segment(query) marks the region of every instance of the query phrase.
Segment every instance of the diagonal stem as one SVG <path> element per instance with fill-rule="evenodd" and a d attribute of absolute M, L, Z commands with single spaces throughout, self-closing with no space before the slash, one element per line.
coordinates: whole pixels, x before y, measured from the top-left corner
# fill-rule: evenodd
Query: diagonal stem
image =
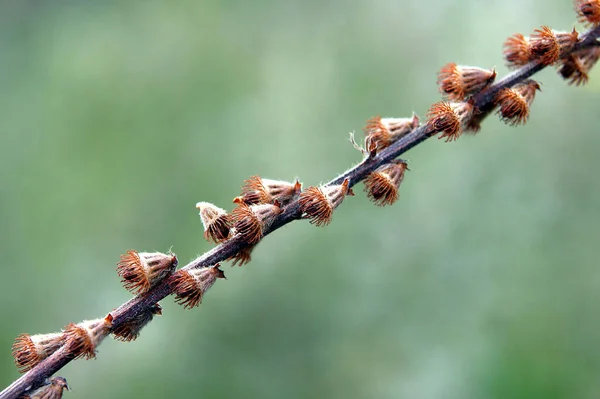
<path fill-rule="evenodd" d="M 425 123 L 380 152 L 373 157 L 368 157 L 361 163 L 328 182 L 327 185 L 341 184 L 347 177 L 350 181 L 351 188 L 380 166 L 389 162 L 431 137 L 437 133 Z M 43 385 L 45 379 L 50 377 L 71 361 L 73 357 L 66 347 L 62 347 L 11 384 L 0 393 L 0 399 L 16 399 L 25 392 Z M 116 328 L 126 322 L 135 318 L 149 307 L 172 293 L 171 286 L 172 276 L 146 293 L 132 298 L 111 313 L 113 317 L 112 327 Z M 500 90 L 511 87 L 527 79 L 547 66 L 534 61 L 514 71 L 474 97 L 474 106 L 482 112 L 490 112 L 494 107 L 494 97 Z M 228 259 L 248 246 L 235 236 L 229 240 L 219 245 L 195 259 L 181 269 L 185 270 L 210 266 Z M 265 236 L 295 220 L 302 219 L 299 204 L 297 200 L 285 207 L 283 212 L 264 233 Z M 589 30 L 582 35 L 580 40 L 569 53 L 600 45 L 597 40 L 600 35 L 600 26 Z"/>

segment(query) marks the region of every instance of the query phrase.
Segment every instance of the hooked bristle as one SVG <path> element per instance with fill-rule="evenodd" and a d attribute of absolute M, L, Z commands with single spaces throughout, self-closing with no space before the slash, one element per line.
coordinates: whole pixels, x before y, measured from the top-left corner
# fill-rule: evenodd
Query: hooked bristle
<path fill-rule="evenodd" d="M 586 84 L 589 79 L 589 71 L 593 68 L 600 58 L 600 47 L 591 47 L 591 48 L 583 50 L 574 54 L 570 54 L 569 56 L 562 60 L 558 70 L 561 76 L 570 84 L 574 84 L 578 86 Z"/>
<path fill-rule="evenodd" d="M 572 32 L 556 32 L 547 26 L 543 26 L 539 29 L 536 29 L 530 38 L 531 46 L 531 57 L 538 60 L 545 65 L 551 65 L 558 61 L 561 55 L 562 54 L 571 49 L 578 39 L 578 33 L 574 28 Z"/>
<path fill-rule="evenodd" d="M 252 176 L 246 180 L 245 180 L 241 190 L 242 194 L 240 197 L 236 197 L 248 205 L 257 204 L 264 204 L 271 203 L 272 199 L 262 182 L 261 176 Z"/>
<path fill-rule="evenodd" d="M 225 210 L 207 202 L 197 202 L 196 207 L 199 211 L 200 218 L 204 228 L 204 237 L 207 241 L 211 241 L 217 244 L 227 240 L 229 238 L 231 226 L 231 218 Z"/>
<path fill-rule="evenodd" d="M 600 0 L 592 0 L 588 1 L 584 0 L 574 0 L 574 6 L 580 22 L 589 26 L 596 26 L 600 25 Z"/>
<path fill-rule="evenodd" d="M 300 196 L 299 202 L 300 208 L 304 214 L 306 214 L 310 221 L 310 223 L 319 226 L 327 225 L 331 222 L 331 218 L 333 213 L 333 209 L 330 203 L 319 187 L 310 186 Z"/>
<path fill-rule="evenodd" d="M 173 254 L 154 253 L 138 252 L 134 250 L 130 250 L 120 256 L 120 260 L 117 265 L 117 275 L 121 277 L 124 288 L 136 295 L 146 292 L 173 272 L 178 264 L 177 257 Z"/>
<path fill-rule="evenodd" d="M 85 321 L 77 324 L 71 323 L 65 327 L 64 332 L 66 339 L 65 344 L 74 358 L 84 357 L 87 359 L 95 358 L 95 349 L 108 334 L 110 327 L 112 316 L 107 318 Z"/>
<path fill-rule="evenodd" d="M 16 365 L 20 372 L 23 373 L 28 371 L 57 350 L 63 345 L 65 337 L 63 333 L 56 333 L 31 335 L 23 333 L 16 338 L 11 351 Z"/>
<path fill-rule="evenodd" d="M 405 161 L 398 160 L 388 164 L 384 165 L 380 167 L 374 172 L 368 175 L 364 182 L 365 190 L 372 201 L 379 206 L 391 205 L 396 202 L 399 196 L 399 186 L 403 180 L 405 171 L 408 169 Z"/>
<path fill-rule="evenodd" d="M 500 91 L 496 96 L 495 103 L 499 108 L 497 112 L 505 123 L 514 126 L 526 123 L 528 119 L 531 105 L 535 97 L 536 90 L 540 90 L 539 84 L 533 80 L 528 80 L 511 88 L 507 88 Z"/>
<path fill-rule="evenodd" d="M 419 126 L 420 122 L 418 116 L 414 114 L 411 118 L 383 118 L 379 116 L 374 117 L 368 120 L 364 130 L 366 136 L 367 147 L 373 146 L 378 152 L 394 143 L 396 141 L 405 136 Z M 369 151 L 373 151 L 373 149 L 366 148 Z"/>
<path fill-rule="evenodd" d="M 237 254 L 228 259 L 232 261 L 231 266 L 241 266 L 250 262 L 251 260 L 251 256 L 252 252 L 256 245 L 252 245 L 241 249 Z"/>
<path fill-rule="evenodd" d="M 460 103 L 451 103 L 442 101 L 432 105 L 427 113 L 428 117 L 428 124 L 434 133 L 442 133 L 437 139 L 446 138 L 446 142 L 457 140 L 461 134 L 463 125 L 467 126 L 474 112 L 474 107 L 471 101 Z"/>
<path fill-rule="evenodd" d="M 528 38 L 520 33 L 517 33 L 507 39 L 503 45 L 504 49 L 503 51 L 508 67 L 519 67 L 528 63 L 531 59 L 531 44 Z"/>
<path fill-rule="evenodd" d="M 300 209 L 304 217 L 308 218 L 310 223 L 320 227 L 330 223 L 333 215 L 333 210 L 341 204 L 346 195 L 355 195 L 349 186 L 349 180 L 345 179 L 341 185 L 337 185 L 316 187 L 310 187 L 301 194 L 299 200 Z"/>
<path fill-rule="evenodd" d="M 267 204 L 273 204 L 277 201 L 282 206 L 286 205 L 296 198 L 300 193 L 302 185 L 297 179 L 294 183 L 285 181 L 261 178 L 260 176 L 253 176 L 244 181 L 241 192 L 242 195 L 234 199 L 234 203 L 244 203 L 248 205 Z"/>
<path fill-rule="evenodd" d="M 494 81 L 496 74 L 495 70 L 488 70 L 476 67 L 464 66 L 458 65 L 454 63 L 444 65 L 438 74 L 438 85 L 441 92 L 451 101 L 463 101 L 468 95 L 472 95 L 484 89 Z"/>
<path fill-rule="evenodd" d="M 236 209 L 232 212 L 232 217 L 235 230 L 235 234 L 240 236 L 245 243 L 252 245 L 259 242 L 263 235 L 263 231 L 268 228 L 278 214 L 282 211 L 277 202 L 274 204 L 259 204 L 250 206 L 244 203 L 240 203 Z"/>
<path fill-rule="evenodd" d="M 221 278 L 225 278 L 224 272 L 219 268 L 219 264 L 209 267 L 205 267 L 188 270 L 180 270 L 173 276 L 172 285 L 176 297 L 175 302 L 182 305 L 188 310 L 199 305 L 202 301 L 204 295 L 214 284 L 217 279 Z"/>
<path fill-rule="evenodd" d="M 116 328 L 111 330 L 115 340 L 126 342 L 135 340 L 139 336 L 141 329 L 145 327 L 152 320 L 155 315 L 162 315 L 162 307 L 157 303 L 139 312 L 134 318 L 132 318 L 127 320 Z"/>
<path fill-rule="evenodd" d="M 63 396 L 63 392 L 66 388 L 67 392 L 70 389 L 65 378 L 58 376 L 57 377 L 53 377 L 48 380 L 45 380 L 44 385 L 30 393 L 24 394 L 19 397 L 19 399 L 61 399 Z"/>

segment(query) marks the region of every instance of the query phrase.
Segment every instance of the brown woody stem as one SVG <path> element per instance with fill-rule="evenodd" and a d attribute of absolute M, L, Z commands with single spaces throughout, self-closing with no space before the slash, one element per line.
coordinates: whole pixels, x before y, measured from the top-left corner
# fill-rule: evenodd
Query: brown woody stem
<path fill-rule="evenodd" d="M 341 184 L 347 177 L 350 181 L 350 186 L 354 186 L 380 166 L 391 161 L 437 133 L 425 123 L 380 152 L 373 157 L 368 156 L 363 162 L 330 181 L 327 185 Z M 62 347 L 11 384 L 0 393 L 0 399 L 16 399 L 27 391 L 35 389 L 43 385 L 45 380 L 50 377 L 71 361 L 73 357 L 67 347 Z M 145 312 L 151 306 L 171 294 L 171 277 L 167 279 L 146 293 L 133 298 L 111 313 L 113 320 L 113 329 Z M 502 89 L 511 87 L 525 80 L 546 67 L 538 62 L 534 61 L 514 71 L 485 90 L 474 96 L 474 103 L 478 110 L 483 113 L 491 112 L 495 95 Z M 200 256 L 186 265 L 183 269 L 188 269 L 211 266 L 235 255 L 247 246 L 236 236 Z M 263 234 L 267 235 L 293 221 L 301 218 L 301 213 L 297 199 L 285 207 L 283 212 Z M 572 52 L 599 45 L 597 40 L 600 35 L 600 26 L 585 32 L 578 43 L 571 51 Z"/>

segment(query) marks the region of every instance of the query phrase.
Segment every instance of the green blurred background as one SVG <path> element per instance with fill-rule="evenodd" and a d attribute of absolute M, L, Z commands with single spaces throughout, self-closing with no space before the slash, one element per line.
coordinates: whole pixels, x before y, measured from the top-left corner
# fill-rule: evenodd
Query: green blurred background
<path fill-rule="evenodd" d="M 175 251 L 182 265 L 212 247 L 204 241 L 195 202 L 209 201 L 229 209 L 242 181 L 251 175 L 290 180 L 297 176 L 306 186 L 326 181 L 360 160 L 347 140 L 349 131 L 359 131 L 371 116 L 423 116 L 430 104 L 438 100 L 436 73 L 445 62 L 492 67 L 505 74 L 501 52 L 505 37 L 547 24 L 557 29 L 570 29 L 575 19 L 570 0 L 442 1 L 266 1 L 180 2 L 4 1 L 0 7 L 0 254 L 2 258 L 0 354 L 0 386 L 18 377 L 9 350 L 18 333 L 54 332 L 70 322 L 102 316 L 129 298 L 114 271 L 120 254 L 129 249 Z M 95 361 L 75 361 L 60 372 L 74 389 L 66 398 L 242 397 L 247 398 L 600 398 L 599 288 L 600 185 L 598 179 L 600 69 L 585 88 L 568 87 L 551 68 L 538 75 L 543 84 L 527 126 L 513 129 L 490 117 L 477 137 L 465 137 L 452 145 L 433 139 L 406 154 L 411 163 L 396 206 L 375 208 L 360 190 L 342 205 L 329 228 L 318 229 L 303 221 L 283 228 L 259 245 L 249 266 L 232 269 L 225 264 L 228 279 L 212 288 L 201 307 L 188 312 L 168 298 L 162 302 L 165 314 L 149 325 L 134 344 L 105 340 Z"/>

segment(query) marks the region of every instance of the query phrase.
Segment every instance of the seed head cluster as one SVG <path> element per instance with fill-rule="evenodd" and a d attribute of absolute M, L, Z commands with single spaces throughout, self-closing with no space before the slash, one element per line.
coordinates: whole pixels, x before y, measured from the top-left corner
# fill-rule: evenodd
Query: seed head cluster
<path fill-rule="evenodd" d="M 57 376 L 49 379 L 44 385 L 30 393 L 21 396 L 20 399 L 60 399 L 63 397 L 63 393 L 66 388 L 67 392 L 70 389 L 65 378 Z"/>
<path fill-rule="evenodd" d="M 374 117 L 368 120 L 365 128 L 363 129 L 366 137 L 367 148 L 371 147 L 375 150 L 380 151 L 388 147 L 395 142 L 420 126 L 420 121 L 418 116 L 414 114 L 409 118 L 388 118 Z"/>
<path fill-rule="evenodd" d="M 229 211 L 205 201 L 196 203 L 205 241 L 220 245 L 211 255 L 229 244 L 236 249 L 220 254 L 234 266 L 249 263 L 254 249 L 268 233 L 292 219 L 305 219 L 316 227 L 330 224 L 334 213 L 347 197 L 354 195 L 352 187 L 362 179 L 367 198 L 379 206 L 393 205 L 399 198 L 399 190 L 408 169 L 407 161 L 390 157 L 389 146 L 402 145 L 416 138 L 435 136 L 448 142 L 456 141 L 466 132 L 478 133 L 484 118 L 495 112 L 505 124 L 514 126 L 526 123 L 530 117 L 532 104 L 541 86 L 536 80 L 521 78 L 517 84 L 495 83 L 496 70 L 448 63 L 438 72 L 437 83 L 443 98 L 429 107 L 423 126 L 417 114 L 402 118 L 377 116 L 368 120 L 364 129 L 364 149 L 351 140 L 365 156 L 360 165 L 367 165 L 362 174 L 344 174 L 328 184 L 309 186 L 305 190 L 298 179 L 289 181 L 252 176 L 242 183 L 239 195 L 233 199 L 233 209 Z M 137 296 L 146 304 L 135 310 L 134 316 L 124 319 L 118 309 L 101 318 L 69 324 L 59 332 L 33 335 L 19 334 L 12 347 L 12 355 L 19 372 L 27 372 L 63 353 L 70 358 L 94 358 L 99 344 L 111 333 L 117 341 L 134 341 L 155 316 L 162 314 L 162 308 L 151 295 L 162 289 L 175 296 L 175 302 L 189 309 L 200 305 L 207 292 L 217 281 L 226 279 L 219 262 L 202 267 L 192 264 L 176 271 L 178 263 L 175 253 L 129 251 L 121 255 L 117 265 L 117 273 L 125 289 Z M 515 68 L 527 65 L 536 67 L 553 65 L 557 67 L 559 75 L 570 84 L 579 86 L 587 83 L 592 69 L 600 58 L 600 45 L 588 45 L 577 30 L 557 31 L 543 25 L 527 36 L 516 32 L 503 43 L 504 58 L 508 67 Z M 597 30 L 600 25 L 600 0 L 588 1 L 574 0 L 573 4 L 580 22 Z M 45 385 L 33 387 L 21 397 L 59 399 L 68 387 L 63 377 L 53 377 Z"/>
<path fill-rule="evenodd" d="M 533 80 L 528 80 L 511 88 L 506 88 L 500 91 L 495 99 L 498 106 L 498 113 L 503 121 L 508 124 L 513 126 L 525 123 L 529 116 L 529 110 L 537 92 L 540 88 L 539 84 Z"/>
<path fill-rule="evenodd" d="M 594 0 L 590 1 L 582 0 L 575 0 L 574 3 L 575 10 L 579 18 L 580 22 L 588 26 L 594 27 L 600 25 L 600 0 Z"/>
<path fill-rule="evenodd" d="M 205 292 L 209 290 L 217 280 L 225 278 L 224 272 L 219 268 L 219 263 L 211 267 L 205 267 L 188 270 L 180 270 L 175 274 L 171 284 L 176 297 L 175 301 L 187 308 L 192 308 L 200 304 Z"/>
<path fill-rule="evenodd" d="M 544 65 L 552 65 L 559 61 L 561 57 L 569 53 L 573 47 L 579 40 L 579 34 L 575 28 L 571 31 L 555 31 L 546 26 L 534 30 L 528 38 L 520 33 L 515 34 L 507 39 L 504 44 L 504 54 L 506 62 L 509 67 L 519 67 L 534 61 L 539 62 Z"/>
<path fill-rule="evenodd" d="M 134 294 L 140 294 L 146 292 L 151 288 L 159 283 L 168 276 L 173 273 L 178 263 L 177 258 L 174 254 L 166 254 L 158 252 L 151 253 L 143 252 L 139 253 L 133 250 L 131 250 L 123 254 L 117 266 L 117 274 L 122 278 L 122 282 L 125 288 Z"/>

